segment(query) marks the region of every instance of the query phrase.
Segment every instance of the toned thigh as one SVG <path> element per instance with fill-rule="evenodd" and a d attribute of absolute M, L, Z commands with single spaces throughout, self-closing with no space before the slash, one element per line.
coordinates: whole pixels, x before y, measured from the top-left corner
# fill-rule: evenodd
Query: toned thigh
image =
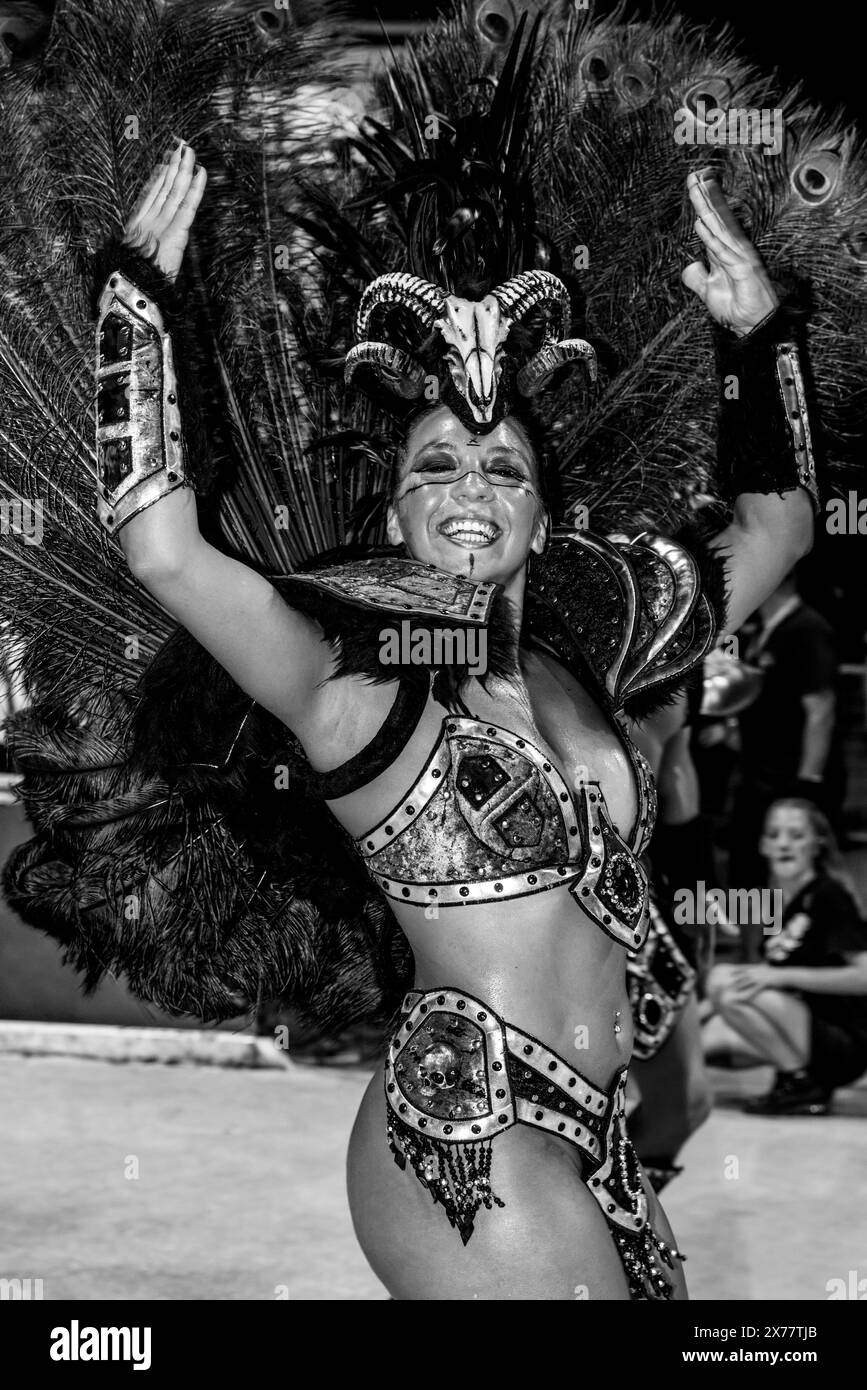
<path fill-rule="evenodd" d="M 603 1213 L 582 1180 L 578 1150 L 543 1131 L 520 1125 L 498 1135 L 493 1143 L 492 1186 L 506 1207 L 479 1210 L 472 1236 L 466 1246 L 409 1166 L 400 1171 L 387 1145 L 382 1075 L 376 1074 L 365 1097 L 349 1144 L 348 1185 L 351 1212 L 359 1242 L 373 1269 L 395 1300 L 525 1299 L 542 1300 L 629 1300 L 628 1286 L 621 1261 Z M 658 1233 L 666 1240 L 667 1224 L 658 1212 Z"/>

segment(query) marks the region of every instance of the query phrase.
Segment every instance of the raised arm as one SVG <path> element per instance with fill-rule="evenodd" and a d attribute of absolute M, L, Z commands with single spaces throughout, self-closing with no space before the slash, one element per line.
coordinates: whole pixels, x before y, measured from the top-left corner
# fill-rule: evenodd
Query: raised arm
<path fill-rule="evenodd" d="M 316 714 L 318 687 L 331 670 L 332 654 L 315 623 L 289 608 L 266 578 L 205 542 L 199 530 L 195 495 L 188 475 L 172 347 L 159 307 L 159 291 L 143 290 L 121 272 L 111 275 L 100 300 L 98 380 L 99 515 L 107 530 L 117 536 L 132 573 L 215 658 L 248 694 L 302 735 Z M 127 223 L 123 239 L 171 283 L 177 275 L 206 182 L 192 149 L 180 142 L 172 155 L 157 167 Z"/>
<path fill-rule="evenodd" d="M 798 348 L 776 290 L 758 254 L 736 221 L 717 182 L 705 170 L 689 175 L 688 191 L 696 216 L 695 229 L 706 250 L 708 266 L 696 261 L 683 271 L 683 283 L 701 298 L 718 327 L 717 354 L 721 380 L 720 439 L 721 490 L 734 502 L 732 523 L 711 542 L 728 553 L 729 602 L 727 627 L 734 632 L 811 548 L 817 500 L 809 424 L 806 414 Z"/>

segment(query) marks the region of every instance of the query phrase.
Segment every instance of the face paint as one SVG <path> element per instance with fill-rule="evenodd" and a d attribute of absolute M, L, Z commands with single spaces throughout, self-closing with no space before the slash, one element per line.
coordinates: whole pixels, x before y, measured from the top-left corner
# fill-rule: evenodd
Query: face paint
<path fill-rule="evenodd" d="M 438 470 L 436 476 L 424 476 L 429 470 L 422 468 L 409 471 L 403 489 L 395 496 L 395 502 L 399 502 L 413 493 L 423 488 L 437 485 L 450 487 L 474 474 L 480 478 L 488 485 L 497 488 L 519 490 L 532 499 L 539 501 L 538 494 L 529 479 L 523 479 L 491 476 L 493 470 L 499 466 L 495 463 L 485 464 L 480 468 L 465 469 L 461 474 L 454 474 L 442 469 Z M 419 482 L 409 483 L 412 478 L 420 478 Z"/>
<path fill-rule="evenodd" d="M 515 424 L 506 420 L 486 434 L 475 435 L 443 406 L 425 417 L 413 432 L 401 465 L 401 476 L 392 500 L 389 521 L 389 540 L 406 545 L 412 557 L 472 580 L 518 583 L 531 549 L 537 548 L 542 515 L 535 456 L 530 445 Z"/>

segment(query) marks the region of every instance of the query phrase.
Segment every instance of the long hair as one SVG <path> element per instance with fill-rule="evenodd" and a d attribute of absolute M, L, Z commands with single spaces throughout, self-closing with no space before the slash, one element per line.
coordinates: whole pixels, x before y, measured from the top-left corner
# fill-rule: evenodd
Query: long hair
<path fill-rule="evenodd" d="M 767 809 L 762 834 L 764 836 L 769 818 L 775 810 L 784 808 L 800 810 L 805 814 L 816 840 L 815 866 L 818 874 L 824 874 L 836 880 L 853 898 L 860 915 L 864 916 L 864 910 L 854 882 L 846 867 L 829 819 L 816 804 L 805 798 L 785 797 L 775 800 Z"/>

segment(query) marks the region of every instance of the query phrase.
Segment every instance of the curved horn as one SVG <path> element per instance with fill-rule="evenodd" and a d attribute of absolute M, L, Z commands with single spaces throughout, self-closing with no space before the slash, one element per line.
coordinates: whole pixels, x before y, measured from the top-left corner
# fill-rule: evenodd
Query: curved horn
<path fill-rule="evenodd" d="M 505 314 L 517 321 L 522 320 L 530 310 L 540 304 L 548 305 L 559 311 L 558 337 L 563 338 L 568 334 L 571 316 L 570 302 L 567 288 L 560 279 L 550 271 L 532 270 L 520 273 L 495 289 L 493 293 Z"/>
<path fill-rule="evenodd" d="M 369 366 L 389 389 L 402 398 L 413 399 L 421 395 L 425 387 L 426 374 L 421 364 L 407 352 L 390 344 L 374 341 L 365 341 L 352 348 L 346 357 L 344 367 L 344 380 L 348 386 L 357 371 L 361 366 Z"/>
<path fill-rule="evenodd" d="M 441 313 L 445 298 L 445 292 L 432 283 L 416 276 L 400 272 L 391 272 L 378 277 L 367 287 L 360 302 L 356 318 L 356 335 L 359 340 L 366 339 L 372 314 L 380 306 L 402 306 L 414 311 L 426 329 L 432 328 L 435 318 Z"/>
<path fill-rule="evenodd" d="M 558 343 L 546 344 L 521 368 L 516 377 L 516 387 L 524 396 L 534 396 L 540 392 L 554 373 L 565 364 L 579 360 L 586 364 L 591 381 L 595 382 L 597 378 L 597 367 L 596 354 L 591 344 L 582 339 L 570 339 Z"/>

